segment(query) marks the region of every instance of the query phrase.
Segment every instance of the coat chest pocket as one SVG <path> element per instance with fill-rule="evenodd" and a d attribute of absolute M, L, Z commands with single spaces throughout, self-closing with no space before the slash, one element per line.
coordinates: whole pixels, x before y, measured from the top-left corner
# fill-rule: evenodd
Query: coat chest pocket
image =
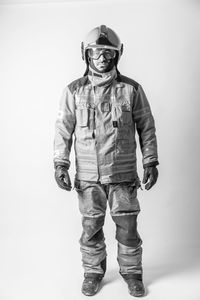
<path fill-rule="evenodd" d="M 122 125 L 130 125 L 132 122 L 132 117 L 131 110 L 130 106 L 124 105 L 122 105 L 121 108 L 121 113 L 122 111 L 121 117 Z"/>
<path fill-rule="evenodd" d="M 111 108 L 110 107 L 110 103 L 108 102 L 102 102 L 101 105 L 101 112 L 108 112 L 106 113 L 110 112 Z"/>
<path fill-rule="evenodd" d="M 77 108 L 76 111 L 76 120 L 77 126 L 83 127 L 87 127 L 88 125 L 89 116 L 89 112 L 88 108 Z"/>
<path fill-rule="evenodd" d="M 113 106 L 112 111 L 112 117 L 113 121 L 119 121 L 119 127 L 121 127 L 125 125 L 130 125 L 132 122 L 132 115 L 130 106 L 126 105 L 115 105 L 117 106 Z"/>

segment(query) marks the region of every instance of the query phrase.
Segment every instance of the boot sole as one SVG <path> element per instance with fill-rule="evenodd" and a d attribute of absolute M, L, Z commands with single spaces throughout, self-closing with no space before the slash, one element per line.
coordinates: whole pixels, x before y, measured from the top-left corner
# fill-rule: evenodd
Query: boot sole
<path fill-rule="evenodd" d="M 98 293 L 96 292 L 98 292 L 100 288 L 100 284 L 99 283 L 96 289 L 95 289 L 93 293 L 88 293 L 82 289 L 81 292 L 82 290 L 82 294 L 84 294 L 86 296 L 92 296 L 96 294 Z"/>
<path fill-rule="evenodd" d="M 129 294 L 132 296 L 137 297 L 143 297 L 147 294 L 146 293 L 145 291 L 140 293 L 136 294 L 130 291 L 129 290 Z"/>

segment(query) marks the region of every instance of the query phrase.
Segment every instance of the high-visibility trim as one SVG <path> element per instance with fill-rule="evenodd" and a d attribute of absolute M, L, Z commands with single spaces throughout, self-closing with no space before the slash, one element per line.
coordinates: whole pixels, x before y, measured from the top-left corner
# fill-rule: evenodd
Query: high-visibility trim
<path fill-rule="evenodd" d="M 138 211 L 130 212 L 120 213 L 116 213 L 112 214 L 113 217 L 117 217 L 118 215 L 118 217 L 122 216 L 137 215 L 139 214 L 137 213 L 141 210 L 136 210 Z"/>
<path fill-rule="evenodd" d="M 85 169 L 80 168 L 77 166 L 76 168 L 77 172 L 83 173 L 88 174 L 86 173 L 91 174 L 97 174 L 97 169 L 95 168 L 96 169 L 91 169 L 83 168 Z"/>
<path fill-rule="evenodd" d="M 121 159 L 117 158 L 115 162 L 118 164 L 123 164 L 124 165 L 128 164 L 129 166 L 130 162 L 130 159 Z M 134 159 L 132 159 L 132 164 L 135 164 L 136 162 L 136 158 Z"/>
<path fill-rule="evenodd" d="M 80 156 L 77 156 L 76 160 L 79 161 L 83 160 L 81 161 L 87 161 L 91 162 L 95 161 L 96 162 L 97 161 L 96 156 L 87 156 L 81 155 L 83 156 L 78 155 Z"/>

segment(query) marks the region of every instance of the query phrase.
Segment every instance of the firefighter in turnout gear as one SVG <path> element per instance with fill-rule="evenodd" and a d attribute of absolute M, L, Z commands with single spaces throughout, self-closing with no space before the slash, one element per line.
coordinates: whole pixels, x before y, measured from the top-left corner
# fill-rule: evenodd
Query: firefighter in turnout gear
<path fill-rule="evenodd" d="M 147 191 L 156 183 L 158 175 L 157 167 L 158 163 L 157 146 L 154 121 L 148 101 L 141 85 L 132 79 L 121 75 L 117 68 L 118 62 L 123 52 L 123 45 L 116 33 L 105 25 L 101 25 L 89 32 L 81 46 L 82 57 L 86 64 L 86 70 L 84 76 L 70 83 L 64 90 L 60 103 L 60 108 L 56 124 L 54 151 L 55 178 L 59 186 L 63 189 L 70 191 L 72 187 L 68 170 L 70 166 L 69 159 L 73 138 L 76 164 L 76 172 L 74 185 L 78 195 L 83 230 L 80 242 L 84 272 L 84 279 L 82 287 L 82 293 L 90 297 L 98 292 L 101 281 L 106 271 L 106 246 L 104 237 L 103 228 L 107 204 L 109 205 L 111 216 L 116 225 L 116 238 L 118 245 L 117 259 L 119 264 L 119 272 L 128 285 L 129 294 L 137 297 L 145 295 L 145 290 L 142 279 L 142 241 L 137 229 L 137 217 L 140 211 L 140 207 L 137 197 L 137 189 L 141 185 L 137 174 L 136 159 L 136 147 L 135 132 L 139 135 L 140 146 L 143 158 L 144 175 L 143 182 Z"/>

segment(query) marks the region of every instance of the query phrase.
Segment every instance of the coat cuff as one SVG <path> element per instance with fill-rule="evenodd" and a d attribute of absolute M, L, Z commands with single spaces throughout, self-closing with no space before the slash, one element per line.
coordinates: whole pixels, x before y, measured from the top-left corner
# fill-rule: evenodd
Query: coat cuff
<path fill-rule="evenodd" d="M 71 163 L 56 161 L 54 161 L 54 167 L 55 169 L 59 166 L 65 167 L 68 171 L 70 164 Z"/>
<path fill-rule="evenodd" d="M 153 167 L 159 165 L 159 162 L 157 161 L 153 161 L 155 162 L 150 162 L 143 165 L 143 167 L 144 169 L 148 167 Z"/>

